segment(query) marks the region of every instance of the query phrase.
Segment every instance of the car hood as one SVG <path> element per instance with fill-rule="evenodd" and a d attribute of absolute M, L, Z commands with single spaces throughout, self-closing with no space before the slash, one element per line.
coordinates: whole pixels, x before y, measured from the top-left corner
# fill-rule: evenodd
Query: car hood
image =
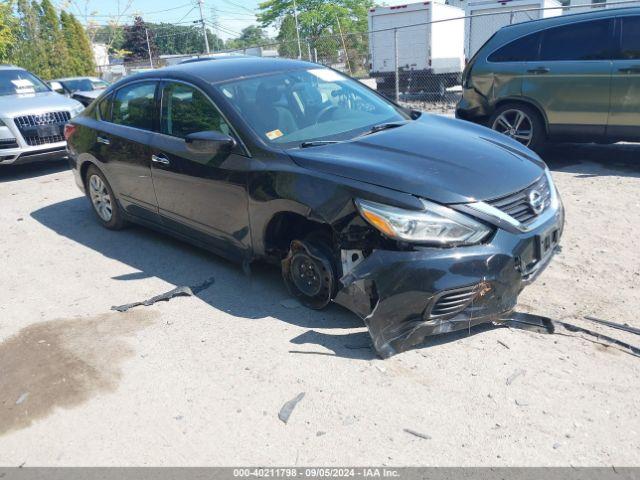
<path fill-rule="evenodd" d="M 20 115 L 35 114 L 56 111 L 69 111 L 77 108 L 80 103 L 74 100 L 54 92 L 41 92 L 43 93 L 7 95 L 0 96 L 0 118 L 12 118 Z"/>
<path fill-rule="evenodd" d="M 463 203 L 493 199 L 518 191 L 530 185 L 543 174 L 545 165 L 536 154 L 512 139 L 486 128 L 464 121 L 422 113 L 420 118 L 405 125 L 345 142 L 316 147 L 291 149 L 286 151 L 300 167 L 344 177 L 415 195 L 442 203 Z"/>

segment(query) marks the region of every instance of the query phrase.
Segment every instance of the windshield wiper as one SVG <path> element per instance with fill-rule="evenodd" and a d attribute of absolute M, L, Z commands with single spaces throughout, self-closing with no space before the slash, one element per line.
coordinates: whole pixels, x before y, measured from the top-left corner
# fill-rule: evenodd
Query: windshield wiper
<path fill-rule="evenodd" d="M 388 123 L 384 123 L 376 125 L 372 127 L 367 131 L 361 134 L 360 136 L 364 136 L 376 133 L 385 130 L 400 127 L 405 125 L 409 122 L 390 122 Z"/>
<path fill-rule="evenodd" d="M 318 140 L 316 141 L 306 141 L 300 144 L 301 149 L 302 148 L 306 148 L 320 146 L 331 144 L 340 143 L 342 142 L 335 140 Z"/>

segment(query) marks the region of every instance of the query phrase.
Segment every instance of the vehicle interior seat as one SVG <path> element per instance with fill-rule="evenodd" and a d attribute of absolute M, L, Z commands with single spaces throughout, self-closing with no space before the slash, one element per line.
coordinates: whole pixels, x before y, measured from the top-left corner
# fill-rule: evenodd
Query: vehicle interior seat
<path fill-rule="evenodd" d="M 277 129 L 286 135 L 298 130 L 297 122 L 287 105 L 287 100 L 278 86 L 267 82 L 262 82 L 258 87 L 256 94 L 256 110 L 255 115 L 258 121 L 264 130 L 264 132 L 258 132 L 262 134 L 273 131 Z"/>

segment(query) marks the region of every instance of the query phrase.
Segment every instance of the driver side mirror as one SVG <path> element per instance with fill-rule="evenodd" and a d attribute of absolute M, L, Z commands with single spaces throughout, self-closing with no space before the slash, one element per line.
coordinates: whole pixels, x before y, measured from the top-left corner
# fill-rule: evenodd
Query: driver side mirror
<path fill-rule="evenodd" d="M 218 131 L 204 131 L 190 134 L 186 136 L 185 141 L 189 149 L 195 153 L 216 155 L 219 153 L 230 152 L 237 144 L 236 140 L 232 137 L 224 134 Z"/>
<path fill-rule="evenodd" d="M 63 95 L 66 93 L 61 83 L 56 81 L 52 81 L 50 82 L 49 83 L 49 87 L 50 86 L 52 90 L 60 94 L 64 94 Z"/>

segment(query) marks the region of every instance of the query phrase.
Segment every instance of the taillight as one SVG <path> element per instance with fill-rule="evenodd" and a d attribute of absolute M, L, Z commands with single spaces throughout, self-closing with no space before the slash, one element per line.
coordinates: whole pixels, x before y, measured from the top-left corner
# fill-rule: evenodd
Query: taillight
<path fill-rule="evenodd" d="M 64 136 L 65 140 L 69 140 L 69 139 L 75 132 L 77 128 L 75 125 L 68 123 L 64 125 Z"/>

